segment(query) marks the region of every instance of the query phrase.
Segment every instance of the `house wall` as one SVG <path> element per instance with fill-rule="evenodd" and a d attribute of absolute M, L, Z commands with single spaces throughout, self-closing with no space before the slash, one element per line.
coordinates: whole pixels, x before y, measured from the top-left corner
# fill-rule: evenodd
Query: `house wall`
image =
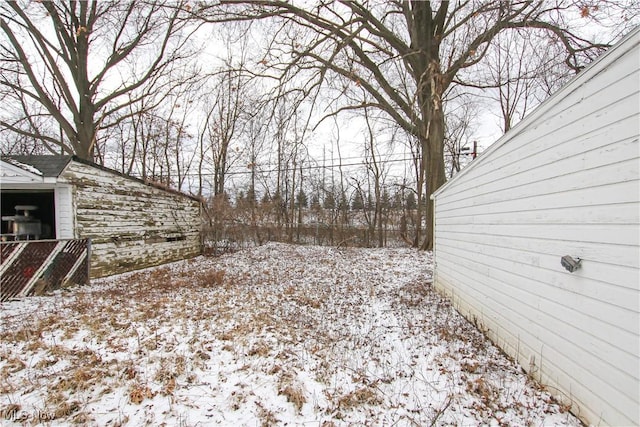
<path fill-rule="evenodd" d="M 640 315 L 640 147 L 639 32 L 637 31 L 607 53 L 523 121 L 435 195 L 435 287 L 451 297 L 460 312 L 464 314 L 536 378 L 553 387 L 549 389 L 573 404 L 573 412 L 588 423 L 599 425 L 639 425 Z M 564 269 L 559 259 L 565 255 L 582 258 L 582 268 L 571 274 Z"/>
<path fill-rule="evenodd" d="M 75 238 L 92 238 L 91 277 L 95 278 L 156 265 L 194 256 L 200 254 L 200 202 L 181 193 L 167 191 L 128 177 L 76 161 L 71 161 L 59 179 L 72 184 L 73 208 L 75 212 Z"/>

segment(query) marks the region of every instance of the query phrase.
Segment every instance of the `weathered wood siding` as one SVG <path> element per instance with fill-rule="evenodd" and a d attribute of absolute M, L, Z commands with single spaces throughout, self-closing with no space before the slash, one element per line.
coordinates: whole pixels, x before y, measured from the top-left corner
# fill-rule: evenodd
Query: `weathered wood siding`
<path fill-rule="evenodd" d="M 524 120 L 435 195 L 435 287 L 449 295 L 460 311 L 480 326 L 505 351 L 516 358 L 527 371 L 574 404 L 573 411 L 589 423 L 600 425 L 639 425 L 640 313 L 640 151 L 639 144 L 640 122 L 640 34 L 638 30 L 598 60 Z M 565 270 L 559 261 L 564 254 L 582 258 L 582 268 L 572 274 Z"/>
<path fill-rule="evenodd" d="M 91 277 L 98 277 L 143 268 L 194 256 L 200 254 L 200 202 L 183 194 L 164 190 L 113 172 L 79 162 L 72 161 L 60 177 L 73 185 L 76 238 L 92 238 Z"/>

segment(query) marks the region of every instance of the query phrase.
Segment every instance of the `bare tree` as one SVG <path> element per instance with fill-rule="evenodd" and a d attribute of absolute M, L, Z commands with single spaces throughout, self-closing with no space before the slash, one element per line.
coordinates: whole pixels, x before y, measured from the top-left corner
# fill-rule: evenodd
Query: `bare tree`
<path fill-rule="evenodd" d="M 263 237 L 258 226 L 257 182 L 259 178 L 260 168 L 260 157 L 264 149 L 266 136 L 265 131 L 266 122 L 260 111 L 257 111 L 250 116 L 245 126 L 246 136 L 248 140 L 248 150 L 249 162 L 246 167 L 250 170 L 250 183 L 247 197 L 250 201 L 250 217 L 251 225 L 255 231 L 255 241 L 259 244 L 263 244 Z"/>
<path fill-rule="evenodd" d="M 246 128 L 256 113 L 258 106 L 258 89 L 254 84 L 254 78 L 247 68 L 247 47 L 248 41 L 245 37 L 240 44 L 234 45 L 231 34 L 225 33 L 223 37 L 226 57 L 221 60 L 222 64 L 210 73 L 203 97 L 204 124 L 200 131 L 200 139 L 209 143 L 208 149 L 202 151 L 205 158 L 209 156 L 213 174 L 213 192 L 215 197 L 224 194 L 226 187 L 227 175 L 233 162 L 231 150 L 232 144 L 236 143 L 236 154 L 247 147 L 240 147 Z M 209 163 L 204 158 L 202 162 Z M 250 124 L 255 127 L 255 122 Z"/>
<path fill-rule="evenodd" d="M 445 181 L 444 158 L 445 121 L 442 96 L 462 72 L 479 65 L 499 33 L 521 29 L 535 29 L 545 32 L 565 48 L 565 63 L 577 71 L 607 46 L 603 43 L 592 43 L 572 31 L 566 16 L 572 9 L 580 13 L 580 5 L 593 3 L 611 10 L 624 10 L 627 2 L 555 0 L 551 2 L 536 2 L 528 0 L 466 2 L 434 1 L 393 1 L 385 2 L 351 1 L 301 3 L 273 0 L 223 0 L 220 5 L 202 8 L 193 12 L 212 22 L 238 20 L 276 19 L 278 27 L 269 43 L 261 65 L 280 74 L 281 81 L 296 82 L 292 75 L 304 74 L 305 78 L 299 86 L 305 94 L 311 95 L 322 87 L 333 92 L 333 99 L 345 101 L 344 94 L 354 87 L 363 88 L 374 101 L 339 102 L 333 114 L 346 110 L 368 107 L 380 108 L 404 130 L 415 137 L 421 146 L 419 166 L 423 172 L 427 198 Z M 432 245 L 432 230 L 430 226 L 422 247 L 428 250 Z M 429 202 L 427 212 L 427 225 L 432 219 L 432 206 Z M 593 15 L 582 13 L 582 19 L 590 19 Z M 416 194 L 422 195 L 422 187 Z"/>
<path fill-rule="evenodd" d="M 543 73 L 539 61 L 532 61 L 536 54 L 535 49 L 530 49 L 531 45 L 525 40 L 513 37 L 513 33 L 501 34 L 496 37 L 494 59 L 487 62 L 486 70 L 490 76 L 491 86 L 496 88 L 496 95 L 502 120 L 501 127 L 504 134 L 510 129 L 516 120 L 521 119 L 526 113 L 528 108 L 534 99 L 531 95 L 534 84 L 534 77 Z"/>
<path fill-rule="evenodd" d="M 187 2 L 147 1 L 142 2 L 80 1 L 63 1 L 24 2 L 8 1 L 0 5 L 0 35 L 1 66 L 0 88 L 12 98 L 13 111 L 5 108 L 5 114 L 0 115 L 0 125 L 16 134 L 39 140 L 52 150 L 58 147 L 63 151 L 87 159 L 93 159 L 99 130 L 113 125 L 125 117 L 135 117 L 130 107 L 152 92 L 165 92 L 172 86 L 170 77 L 176 64 L 190 56 L 191 52 L 187 45 L 188 35 L 198 27 L 189 24 L 185 18 L 189 8 Z"/>
<path fill-rule="evenodd" d="M 464 96 L 453 101 L 448 102 L 446 106 L 447 116 L 447 120 L 445 132 L 445 162 L 448 177 L 453 177 L 456 173 L 460 171 L 462 166 L 475 157 L 477 148 L 477 144 L 472 141 L 475 122 L 481 107 L 468 96 Z"/>
<path fill-rule="evenodd" d="M 212 91 L 214 95 L 206 118 L 208 138 L 210 142 L 214 176 L 214 195 L 224 194 L 226 178 L 230 165 L 229 151 L 231 144 L 237 136 L 237 131 L 240 126 L 239 122 L 244 102 L 240 73 L 228 71 L 219 75 Z"/>
<path fill-rule="evenodd" d="M 368 175 L 372 181 L 374 194 L 373 205 L 373 217 L 369 219 L 369 215 L 364 215 L 369 225 L 371 236 L 377 231 L 378 243 L 378 247 L 384 247 L 383 222 L 383 198 L 382 200 L 384 180 L 386 173 L 383 162 L 381 161 L 374 131 L 374 127 L 369 114 L 369 109 L 364 108 L 364 116 L 368 131 L 366 148 L 365 163 L 368 171 Z M 364 192 L 360 194 L 364 198 Z"/>

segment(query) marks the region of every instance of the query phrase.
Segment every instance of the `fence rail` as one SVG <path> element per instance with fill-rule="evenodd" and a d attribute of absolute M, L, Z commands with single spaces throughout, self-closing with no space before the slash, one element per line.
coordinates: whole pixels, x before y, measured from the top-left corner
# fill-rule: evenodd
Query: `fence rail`
<path fill-rule="evenodd" d="M 0 301 L 6 301 L 12 298 L 38 294 L 72 284 L 89 284 L 90 252 L 91 248 L 90 239 L 76 239 L 69 240 L 14 241 L 12 242 L 0 242 Z"/>

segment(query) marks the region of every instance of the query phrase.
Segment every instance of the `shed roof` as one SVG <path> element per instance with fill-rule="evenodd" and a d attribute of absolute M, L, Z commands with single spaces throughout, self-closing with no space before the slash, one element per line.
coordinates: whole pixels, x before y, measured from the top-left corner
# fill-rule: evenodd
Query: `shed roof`
<path fill-rule="evenodd" d="M 100 165 L 90 161 L 82 159 L 74 155 L 9 155 L 5 156 L 1 156 L 0 160 L 34 174 L 42 176 L 44 178 L 58 178 L 62 173 L 68 164 L 72 161 L 88 165 L 95 168 L 136 181 L 161 190 L 180 195 L 201 202 L 201 198 L 183 192 L 155 182 L 134 177 Z"/>
<path fill-rule="evenodd" d="M 10 156 L 2 156 L 1 160 L 26 170 L 29 172 L 35 172 L 33 169 L 39 172 L 38 174 L 44 177 L 53 177 L 57 178 L 62 172 L 67 165 L 74 157 L 70 155 L 12 155 Z"/>

